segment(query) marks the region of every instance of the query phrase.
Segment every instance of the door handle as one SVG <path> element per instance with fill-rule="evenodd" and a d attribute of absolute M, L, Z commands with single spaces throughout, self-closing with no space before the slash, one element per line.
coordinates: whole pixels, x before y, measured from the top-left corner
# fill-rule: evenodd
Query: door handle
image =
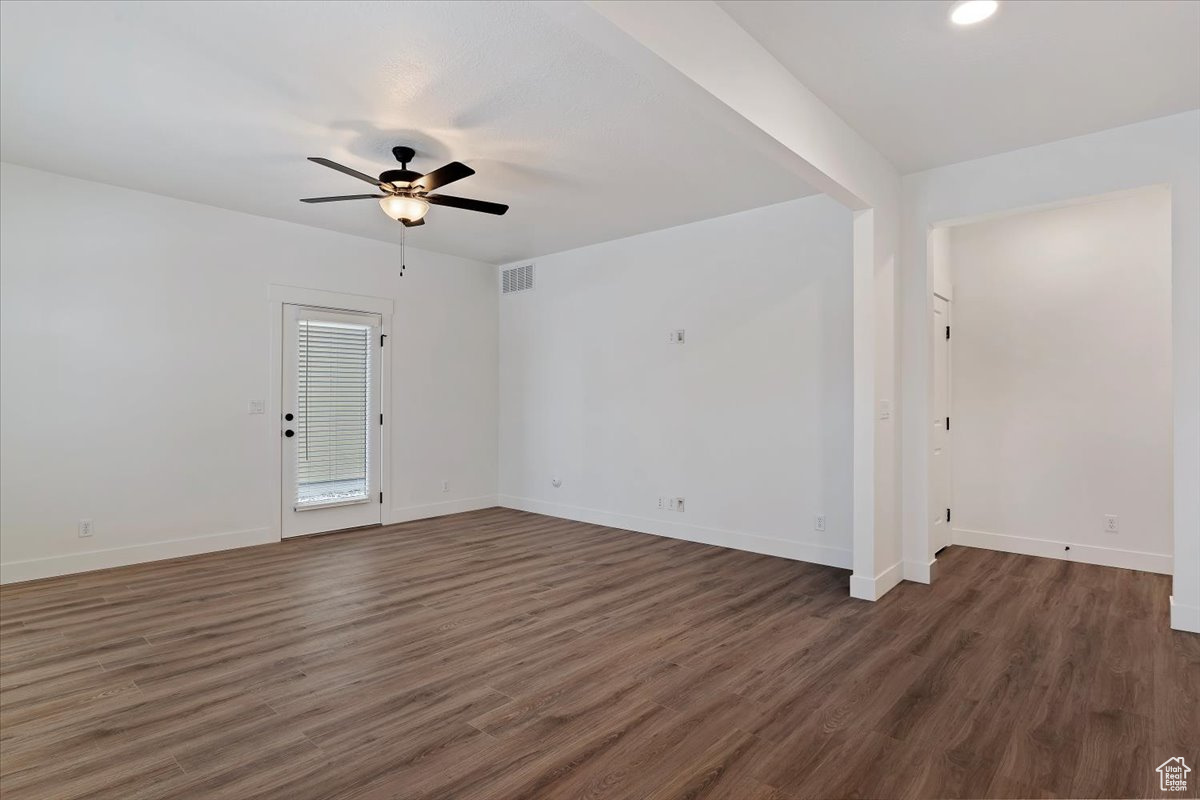
<path fill-rule="evenodd" d="M 290 429 L 288 429 L 284 431 L 284 435 L 289 438 L 293 437 L 295 435 L 294 430 Z"/>
<path fill-rule="evenodd" d="M 291 422 L 294 418 L 294 414 L 290 412 L 289 412 L 285 414 L 285 420 Z"/>

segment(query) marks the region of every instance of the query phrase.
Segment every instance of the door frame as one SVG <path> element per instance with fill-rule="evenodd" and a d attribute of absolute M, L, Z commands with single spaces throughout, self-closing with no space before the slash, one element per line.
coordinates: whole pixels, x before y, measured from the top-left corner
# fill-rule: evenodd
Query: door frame
<path fill-rule="evenodd" d="M 271 499 L 271 540 L 281 542 L 284 499 L 282 473 L 283 466 L 280 442 L 282 423 L 284 305 L 298 305 L 380 315 L 381 329 L 386 341 L 391 342 L 394 301 L 390 298 L 351 294 L 293 286 L 272 284 L 269 288 L 268 313 L 270 336 L 266 438 L 265 445 L 268 449 L 269 481 L 268 495 Z M 387 429 L 388 417 L 393 418 L 391 398 L 391 368 L 390 347 L 386 345 L 380 351 L 380 409 L 385 415 L 385 425 L 380 437 L 380 486 L 386 502 L 381 511 L 381 522 L 388 525 L 391 515 L 386 505 L 390 500 L 391 438 Z"/>
<path fill-rule="evenodd" d="M 953 338 L 942 338 L 946 351 L 945 371 L 946 393 L 946 403 L 945 412 L 948 419 L 953 417 Z M 952 313 L 953 303 L 950 297 L 933 291 L 930 302 L 930 314 L 929 335 L 934 347 L 938 346 L 939 334 L 933 327 L 933 318 L 939 300 L 945 304 L 945 326 L 949 329 L 952 325 Z M 954 453 L 953 440 L 951 432 L 952 428 L 948 426 L 946 432 L 948 454 L 945 460 L 946 501 L 950 510 L 954 508 Z M 950 520 L 945 520 L 944 542 L 939 548 L 933 540 L 935 526 L 931 517 L 928 533 L 931 557 L 935 559 L 942 548 L 952 545 L 954 528 Z M 934 442 L 936 424 L 931 424 L 929 442 L 929 462 L 930 466 L 928 507 L 932 509 L 932 501 L 934 492 L 932 451 Z M 930 364 L 931 384 L 936 381 L 936 355 L 931 355 Z M 935 384 L 930 396 L 931 411 L 936 404 L 936 395 L 937 389 Z"/>

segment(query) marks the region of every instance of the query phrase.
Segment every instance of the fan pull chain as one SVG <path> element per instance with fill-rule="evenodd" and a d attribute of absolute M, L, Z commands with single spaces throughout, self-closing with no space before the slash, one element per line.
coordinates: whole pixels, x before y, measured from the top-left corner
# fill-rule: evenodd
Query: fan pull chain
<path fill-rule="evenodd" d="M 403 277 L 406 264 L 406 248 L 407 226 L 401 223 L 401 261 L 400 276 Z"/>

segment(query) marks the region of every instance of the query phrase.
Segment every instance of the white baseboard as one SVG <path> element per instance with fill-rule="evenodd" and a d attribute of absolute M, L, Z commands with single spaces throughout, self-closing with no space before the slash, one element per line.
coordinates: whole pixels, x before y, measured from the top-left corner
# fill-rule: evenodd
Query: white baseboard
<path fill-rule="evenodd" d="M 1196 633 L 1200 633 L 1200 607 L 1187 606 L 1176 603 L 1173 594 L 1170 599 L 1170 624 L 1172 629 Z"/>
<path fill-rule="evenodd" d="M 390 508 L 383 524 L 392 524 L 484 509 L 498 506 L 498 498 L 494 495 L 488 495 L 427 504 L 395 508 Z"/>
<path fill-rule="evenodd" d="M 935 571 L 936 558 L 930 560 L 926 563 L 915 561 L 903 561 L 903 578 L 906 580 L 926 584 L 932 583 Z"/>
<path fill-rule="evenodd" d="M 874 577 L 863 576 L 856 574 L 851 576 L 850 583 L 850 596 L 859 599 L 876 601 L 893 588 L 903 579 L 904 566 L 902 562 L 897 562 Z"/>
<path fill-rule="evenodd" d="M 6 584 L 122 566 L 220 551 L 280 541 L 277 533 L 268 527 L 253 529 L 76 553 L 0 564 L 0 583 Z"/>
<path fill-rule="evenodd" d="M 500 506 L 551 516 L 648 534 L 668 537 L 847 569 L 852 568 L 852 552 L 848 549 L 835 548 L 817 544 L 785 540 L 754 534 L 705 527 L 672 521 L 641 517 L 500 494 L 497 499 Z"/>
<path fill-rule="evenodd" d="M 1031 538 L 966 529 L 953 528 L 952 535 L 954 544 L 1026 555 L 1045 557 L 1097 565 L 1115 567 L 1169 575 L 1173 573 L 1173 556 L 1066 542 Z"/>

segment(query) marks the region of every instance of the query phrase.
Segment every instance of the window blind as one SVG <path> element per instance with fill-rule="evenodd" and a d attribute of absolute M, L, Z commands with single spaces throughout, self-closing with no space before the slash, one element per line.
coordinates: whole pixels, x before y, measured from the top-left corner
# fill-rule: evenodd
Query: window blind
<path fill-rule="evenodd" d="M 343 502 L 367 500 L 369 449 L 370 350 L 373 330 L 368 326 L 316 320 L 298 320 L 296 435 L 297 508 Z"/>

